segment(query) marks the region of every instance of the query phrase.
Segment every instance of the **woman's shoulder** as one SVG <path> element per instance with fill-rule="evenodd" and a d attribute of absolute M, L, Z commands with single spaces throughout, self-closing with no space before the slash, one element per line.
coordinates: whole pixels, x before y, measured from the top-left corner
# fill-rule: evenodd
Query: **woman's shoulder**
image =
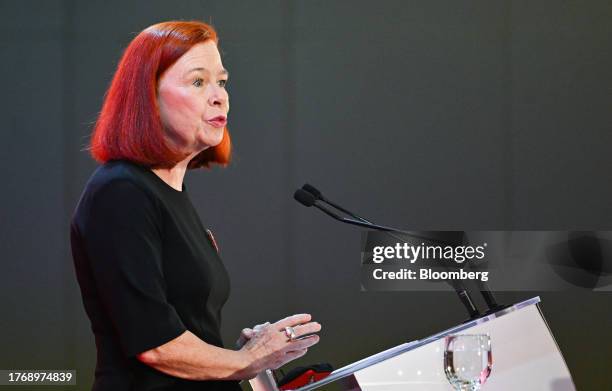
<path fill-rule="evenodd" d="M 125 160 L 110 161 L 98 167 L 91 176 L 86 185 L 84 193 L 98 194 L 111 192 L 115 189 L 129 192 L 135 195 L 151 195 L 150 186 L 147 176 L 146 168 Z"/>
<path fill-rule="evenodd" d="M 108 162 L 98 167 L 93 173 L 87 182 L 82 193 L 75 212 L 89 210 L 96 205 L 109 207 L 107 206 L 113 205 L 117 208 L 121 208 L 129 205 L 138 205 L 145 206 L 145 204 L 153 205 L 157 204 L 157 198 L 156 193 L 152 188 L 151 182 L 147 172 L 148 168 L 137 165 L 128 161 L 119 160 Z"/>
<path fill-rule="evenodd" d="M 146 168 L 137 166 L 132 163 L 121 161 L 113 161 L 100 166 L 93 172 L 86 185 L 71 217 L 70 228 L 72 237 L 78 240 L 87 236 L 97 236 L 100 229 L 115 229 L 121 227 L 138 230 L 145 229 L 150 226 L 159 227 L 163 219 L 160 203 L 155 194 L 147 185 Z"/>

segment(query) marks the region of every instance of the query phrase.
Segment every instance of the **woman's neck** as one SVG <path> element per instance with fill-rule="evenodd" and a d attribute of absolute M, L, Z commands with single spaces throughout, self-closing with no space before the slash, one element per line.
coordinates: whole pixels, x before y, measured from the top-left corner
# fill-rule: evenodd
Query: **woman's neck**
<path fill-rule="evenodd" d="M 198 153 L 194 153 L 183 160 L 179 162 L 174 166 L 170 168 L 153 168 L 152 170 L 156 175 L 173 188 L 178 191 L 182 191 L 183 187 L 183 182 L 186 171 L 189 163 L 192 159 Z"/>

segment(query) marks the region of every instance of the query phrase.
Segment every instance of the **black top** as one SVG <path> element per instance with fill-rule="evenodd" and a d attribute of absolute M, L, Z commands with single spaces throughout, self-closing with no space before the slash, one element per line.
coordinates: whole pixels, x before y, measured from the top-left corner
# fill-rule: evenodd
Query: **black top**
<path fill-rule="evenodd" d="M 90 320 L 97 347 L 97 362 L 93 391 L 193 390 L 241 390 L 236 381 L 189 381 L 164 374 L 139 361 L 136 355 L 170 341 L 188 330 L 209 344 L 222 347 L 220 331 L 221 309 L 229 294 L 229 281 L 227 273 L 216 250 L 188 196 L 186 188 L 179 192 L 168 185 L 149 169 L 126 161 L 112 161 L 98 168 L 88 182 L 77 207 L 71 223 L 71 240 L 74 263 L 85 309 Z"/>

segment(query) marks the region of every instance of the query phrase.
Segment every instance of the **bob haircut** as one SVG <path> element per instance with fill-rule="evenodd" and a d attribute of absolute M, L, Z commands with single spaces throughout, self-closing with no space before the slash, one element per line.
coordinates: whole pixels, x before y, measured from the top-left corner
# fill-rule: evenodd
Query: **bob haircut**
<path fill-rule="evenodd" d="M 218 44 L 217 32 L 210 25 L 197 21 L 169 21 L 150 26 L 137 35 L 126 49 L 120 61 L 104 100 L 103 106 L 95 125 L 89 148 L 93 158 L 102 164 L 111 160 L 124 159 L 152 168 L 169 168 L 185 158 L 185 154 L 174 149 L 169 145 L 161 119 L 157 101 L 158 82 L 163 73 L 194 45 L 211 40 Z M 231 140 L 226 126 L 221 144 L 206 149 L 194 157 L 188 164 L 188 168 L 209 167 L 211 163 L 226 165 L 230 162 L 231 150 Z"/>

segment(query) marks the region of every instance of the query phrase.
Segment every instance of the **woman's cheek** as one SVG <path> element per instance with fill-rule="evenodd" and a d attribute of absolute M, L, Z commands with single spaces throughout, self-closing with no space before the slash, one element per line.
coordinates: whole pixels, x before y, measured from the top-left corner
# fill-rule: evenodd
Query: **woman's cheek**
<path fill-rule="evenodd" d="M 165 108 L 169 111 L 180 113 L 184 115 L 190 112 L 193 112 L 194 105 L 196 104 L 196 100 L 187 90 L 187 92 L 180 89 L 169 89 L 165 91 L 163 99 L 167 107 Z"/>

